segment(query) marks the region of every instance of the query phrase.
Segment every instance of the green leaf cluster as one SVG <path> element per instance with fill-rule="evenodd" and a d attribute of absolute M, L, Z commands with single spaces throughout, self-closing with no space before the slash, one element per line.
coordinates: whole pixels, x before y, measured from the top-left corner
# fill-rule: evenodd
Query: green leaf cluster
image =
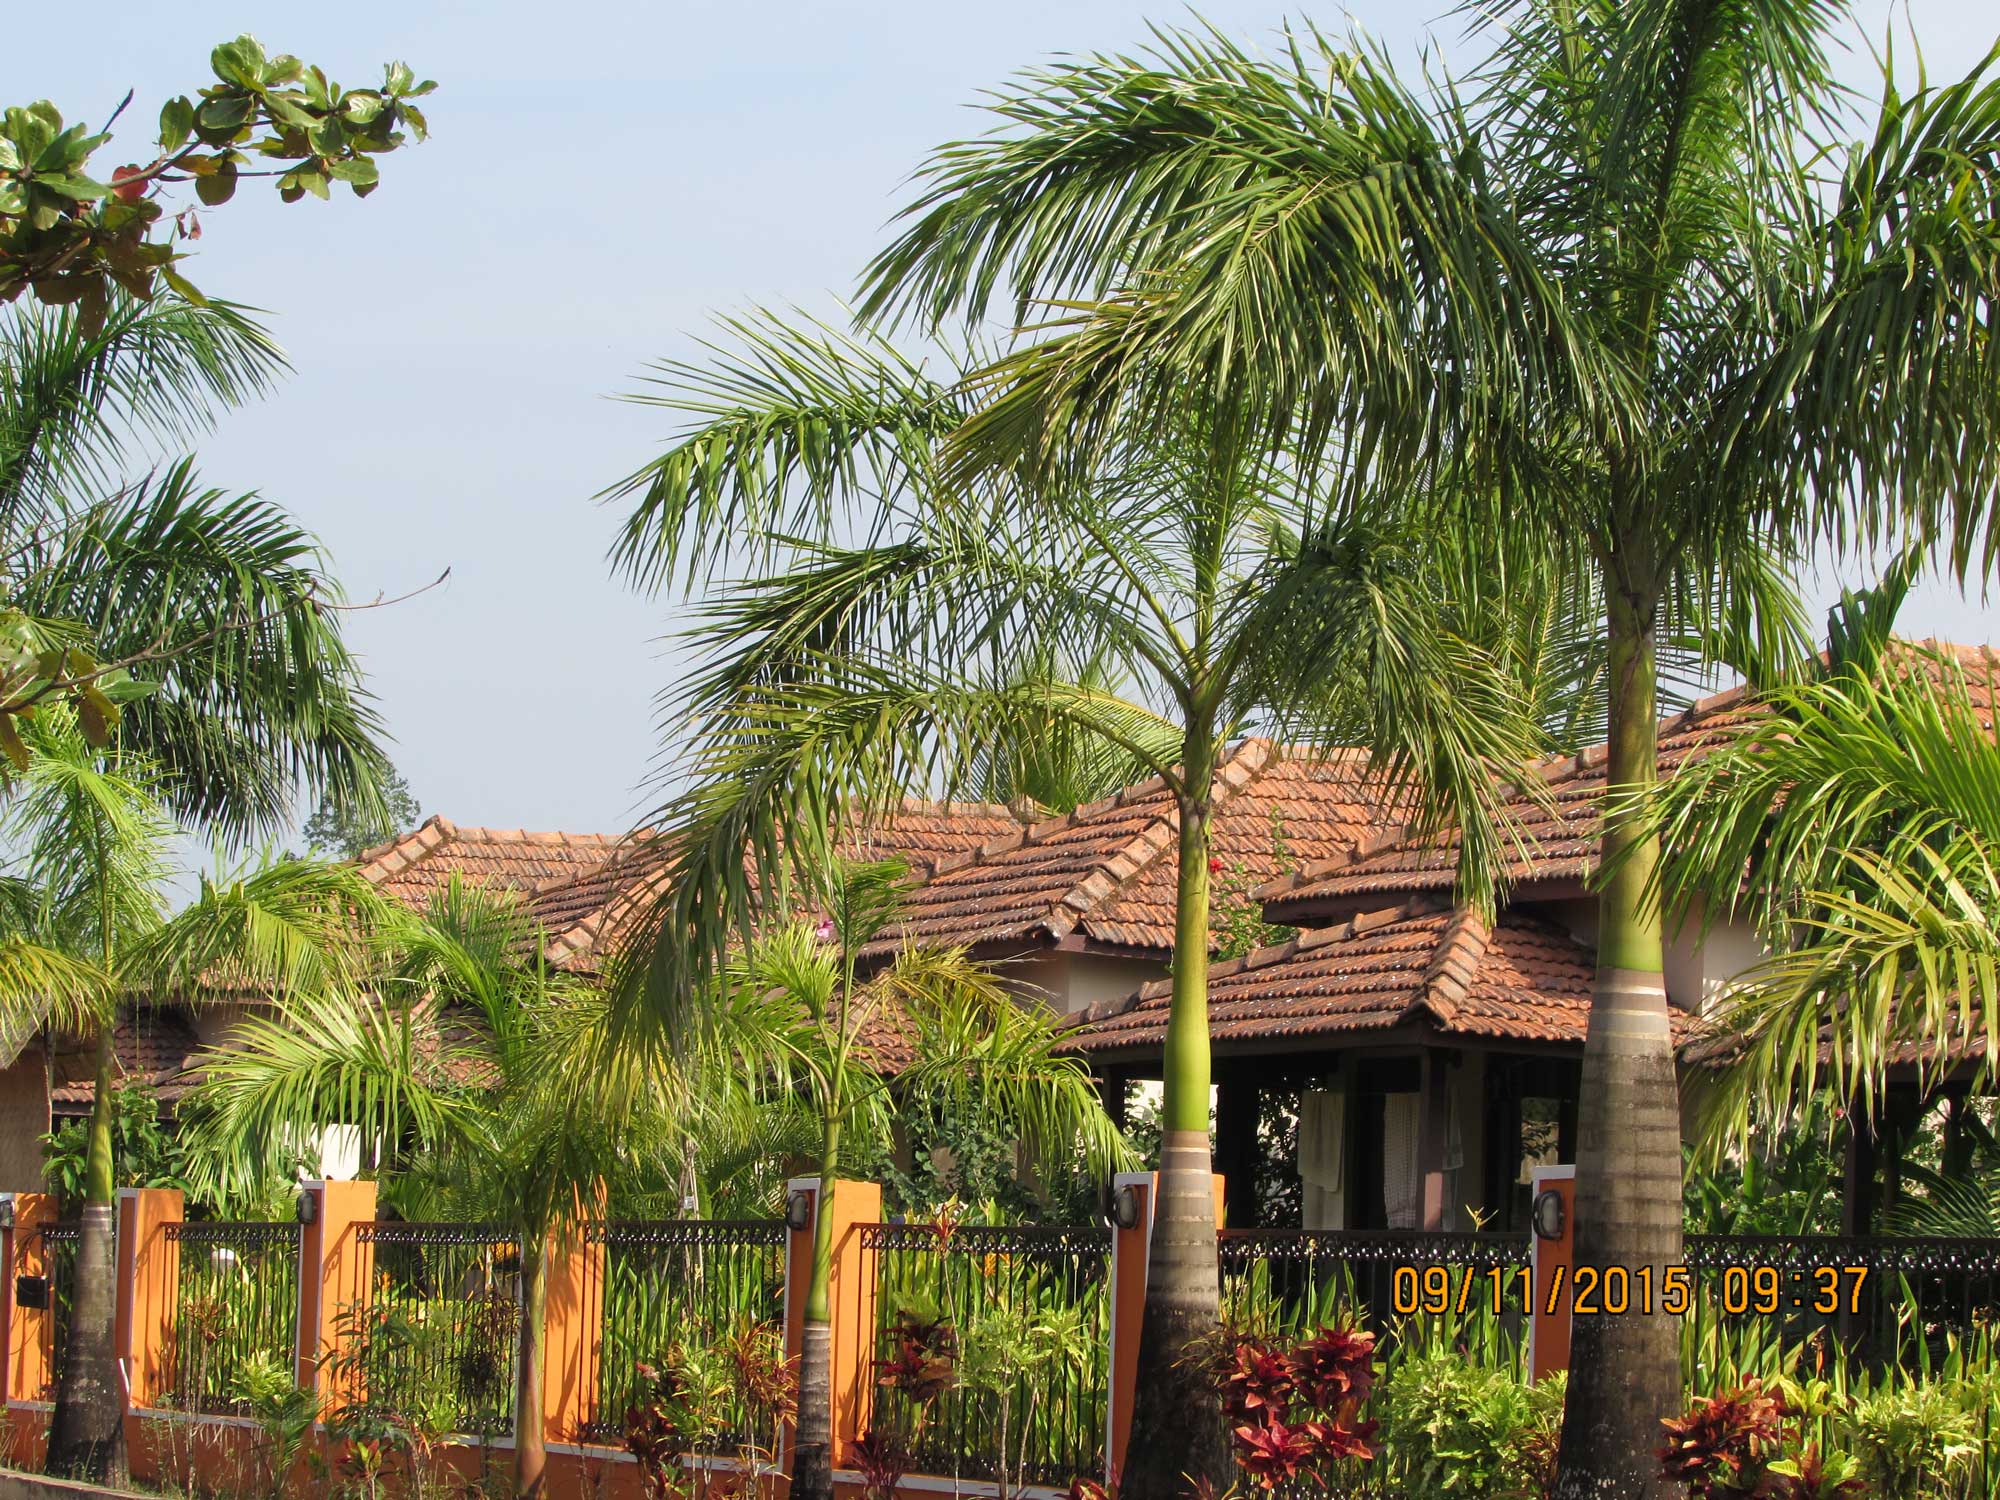
<path fill-rule="evenodd" d="M 245 175 L 274 176 L 281 199 L 326 198 L 337 181 L 364 197 L 379 185 L 379 157 L 427 134 L 428 123 L 416 101 L 436 89 L 400 62 L 387 65 L 379 87 L 346 90 L 320 70 L 286 54 L 268 55 L 256 38 L 246 35 L 214 47 L 209 61 L 217 82 L 162 105 L 152 161 L 120 167 L 106 182 L 89 174 L 91 158 L 112 136 L 65 123 L 59 109 L 46 99 L 0 113 L 0 302 L 28 293 L 47 304 L 77 304 L 88 327 L 103 322 L 114 285 L 143 300 L 163 282 L 198 303 L 200 296 L 177 272 L 181 240 L 199 232 L 191 215 L 168 216 L 160 193 L 168 186 L 191 181 L 201 207 L 228 203 Z"/>

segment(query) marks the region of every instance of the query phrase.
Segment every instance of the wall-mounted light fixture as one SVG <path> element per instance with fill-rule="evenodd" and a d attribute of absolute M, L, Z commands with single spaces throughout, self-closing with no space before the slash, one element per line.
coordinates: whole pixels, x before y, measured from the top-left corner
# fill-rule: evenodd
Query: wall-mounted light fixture
<path fill-rule="evenodd" d="M 301 1225 L 309 1225 L 315 1222 L 318 1216 L 318 1199 L 310 1190 L 301 1190 L 297 1196 L 295 1204 L 295 1219 Z"/>
<path fill-rule="evenodd" d="M 1531 1213 L 1532 1226 L 1536 1237 L 1545 1240 L 1555 1240 L 1561 1238 L 1565 1227 L 1565 1210 L 1561 1194 L 1553 1189 L 1544 1189 L 1534 1200 Z"/>
<path fill-rule="evenodd" d="M 0 1195 L 0 1230 L 12 1229 L 15 1225 L 16 1207 L 14 1195 L 10 1194 Z"/>
<path fill-rule="evenodd" d="M 1138 1227 L 1141 1211 L 1140 1194 L 1137 1185 L 1126 1184 L 1116 1188 L 1112 1202 L 1112 1218 L 1118 1229 L 1129 1230 Z"/>
<path fill-rule="evenodd" d="M 813 1218 L 814 1196 L 809 1190 L 799 1189 L 791 1192 L 788 1198 L 785 1217 L 788 1228 L 795 1232 L 802 1232 L 812 1225 Z"/>

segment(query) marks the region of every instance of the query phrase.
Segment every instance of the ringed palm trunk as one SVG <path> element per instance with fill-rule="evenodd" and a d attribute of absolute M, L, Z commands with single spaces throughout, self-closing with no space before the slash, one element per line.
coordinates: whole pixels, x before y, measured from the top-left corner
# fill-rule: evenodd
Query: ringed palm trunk
<path fill-rule="evenodd" d="M 1601 891 L 1598 965 L 1583 1064 L 1578 1117 L 1574 1245 L 1577 1266 L 1625 1267 L 1637 1294 L 1642 1268 L 1651 1268 L 1651 1287 L 1662 1288 L 1664 1268 L 1682 1259 L 1681 1120 L 1663 976 L 1662 925 L 1651 885 L 1660 856 L 1659 841 L 1630 831 L 1630 810 L 1605 822 L 1605 865 L 1628 853 Z M 1578 1316 L 1572 1323 L 1571 1359 L 1557 1493 L 1564 1500 L 1665 1500 L 1673 1493 L 1658 1464 L 1659 1422 L 1681 1405 L 1677 1327 L 1669 1316 L 1634 1311 L 1621 1316 Z M 1614 584 L 1609 607 L 1611 684 L 1608 785 L 1615 792 L 1643 791 L 1657 780 L 1657 724 L 1654 634 L 1659 592 L 1647 582 Z"/>
<path fill-rule="evenodd" d="M 794 1450 L 789 1493 L 792 1500 L 833 1500 L 832 1456 L 830 1285 L 832 1259 L 832 1186 L 838 1175 L 840 1138 L 839 1105 L 836 1097 L 824 1125 L 819 1192 L 815 1201 L 813 1254 L 804 1308 Z"/>
<path fill-rule="evenodd" d="M 524 1236 L 521 1248 L 521 1307 L 518 1334 L 514 1432 L 515 1444 L 514 1493 L 518 1500 L 534 1500 L 543 1493 L 547 1459 L 544 1419 L 544 1347 L 548 1291 L 547 1278 L 549 1246 L 545 1235 Z"/>
<path fill-rule="evenodd" d="M 1160 1157 L 1137 1364 L 1135 1406 L 1120 1491 L 1131 1500 L 1172 1500 L 1207 1479 L 1219 1494 L 1228 1484 L 1229 1456 L 1219 1397 L 1207 1363 L 1219 1326 L 1220 1286 L 1209 1127 L 1210 1060 L 1207 1003 L 1209 889 L 1208 760 L 1191 742 L 1183 770 L 1188 787 L 1202 789 L 1202 799 L 1184 798 L 1180 810 L 1179 865 L 1171 1005 L 1164 1051 Z"/>
<path fill-rule="evenodd" d="M 115 1186 L 112 1153 L 115 1065 L 113 1025 L 107 1020 L 95 1037 L 95 1088 L 87 1147 L 84 1202 L 81 1212 L 73 1297 L 61 1375 L 52 1416 L 46 1467 L 51 1475 L 123 1485 L 128 1477 L 123 1415 L 125 1405 L 114 1342 L 116 1281 Z"/>

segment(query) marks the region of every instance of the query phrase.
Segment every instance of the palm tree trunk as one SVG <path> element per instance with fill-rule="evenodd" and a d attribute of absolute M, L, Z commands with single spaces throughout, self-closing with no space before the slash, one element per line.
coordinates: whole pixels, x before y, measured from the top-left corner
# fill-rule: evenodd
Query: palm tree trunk
<path fill-rule="evenodd" d="M 84 1204 L 81 1213 L 73 1298 L 63 1362 L 51 1423 L 46 1470 L 53 1475 L 121 1486 L 128 1478 L 123 1416 L 125 1405 L 114 1342 L 116 1281 L 115 1184 L 112 1147 L 115 1069 L 114 1024 L 108 1018 L 95 1039 L 95 1088 L 87 1146 Z"/>
<path fill-rule="evenodd" d="M 1209 903 L 1209 776 L 1212 751 L 1190 734 L 1183 775 L 1192 795 L 1182 798 L 1172 999 L 1164 1051 L 1161 1149 L 1138 1355 L 1135 1405 L 1120 1493 L 1132 1500 L 1171 1500 L 1205 1478 L 1220 1492 L 1228 1486 L 1229 1455 L 1218 1393 L 1205 1356 L 1219 1326 L 1220 1289 L 1208 1114 L 1210 1070 L 1207 994 Z"/>
<path fill-rule="evenodd" d="M 1626 1267 L 1637 1286 L 1641 1267 L 1652 1267 L 1652 1287 L 1664 1285 L 1664 1269 L 1683 1254 L 1680 1114 L 1663 976 L 1662 924 L 1652 884 L 1661 854 L 1658 839 L 1632 830 L 1630 811 L 1614 811 L 1605 824 L 1603 860 L 1617 868 L 1600 893 L 1599 957 L 1583 1065 L 1578 1117 L 1575 1252 L 1577 1266 Z M 1661 1417 L 1675 1414 L 1681 1403 L 1677 1329 L 1667 1315 L 1632 1312 L 1622 1316 L 1578 1316 L 1572 1323 L 1571 1362 L 1557 1493 L 1565 1500 L 1665 1500 L 1672 1492 L 1657 1461 Z M 1621 579 L 1613 582 L 1609 612 L 1611 683 L 1608 783 L 1614 793 L 1650 787 L 1658 776 L 1654 634 L 1659 591 L 1647 581 L 1636 587 Z"/>
<path fill-rule="evenodd" d="M 790 1490 L 791 1500 L 831 1500 L 833 1492 L 830 1344 L 830 1281 L 832 1261 L 832 1186 L 838 1174 L 840 1137 L 839 1102 L 835 1097 L 824 1124 L 819 1194 L 815 1206 L 813 1256 L 804 1309 L 798 1394 L 798 1410 Z"/>
<path fill-rule="evenodd" d="M 534 1500 L 542 1494 L 547 1460 L 544 1420 L 544 1343 L 546 1322 L 548 1246 L 544 1235 L 524 1236 L 521 1246 L 521 1296 L 514 1428 L 515 1444 L 514 1493 L 518 1500 Z"/>

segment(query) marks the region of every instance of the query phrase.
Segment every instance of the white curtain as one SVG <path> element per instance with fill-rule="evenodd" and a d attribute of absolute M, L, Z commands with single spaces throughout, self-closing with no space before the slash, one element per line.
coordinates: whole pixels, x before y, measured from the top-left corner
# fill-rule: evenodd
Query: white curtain
<path fill-rule="evenodd" d="M 1418 1227 L 1421 1209 L 1421 1184 L 1418 1167 L 1418 1143 L 1421 1094 L 1410 1092 L 1384 1095 L 1383 1194 L 1388 1228 L 1409 1230 Z"/>
<path fill-rule="evenodd" d="M 1302 1226 L 1307 1229 L 1336 1229 L 1344 1227 L 1343 1173 L 1345 1152 L 1346 1095 L 1339 1089 L 1304 1090 L 1299 1107 L 1298 1168 L 1302 1184 Z"/>

